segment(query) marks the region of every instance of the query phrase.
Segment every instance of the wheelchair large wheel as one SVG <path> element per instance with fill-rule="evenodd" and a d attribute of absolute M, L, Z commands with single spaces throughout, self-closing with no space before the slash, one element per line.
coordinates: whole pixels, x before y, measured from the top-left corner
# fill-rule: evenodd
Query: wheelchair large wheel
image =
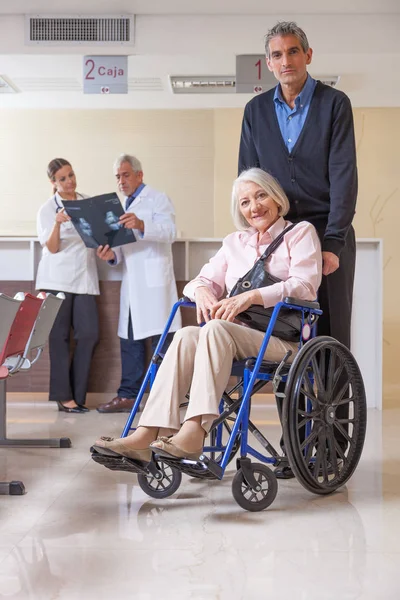
<path fill-rule="evenodd" d="M 248 511 L 255 512 L 262 511 L 272 504 L 277 494 L 278 486 L 276 477 L 272 471 L 266 466 L 260 463 L 251 463 L 251 469 L 257 484 L 257 488 L 255 490 L 246 480 L 243 472 L 240 468 L 235 475 L 232 482 L 232 493 L 235 500 L 242 508 Z"/>
<path fill-rule="evenodd" d="M 284 442 L 290 465 L 299 482 L 308 490 L 317 494 L 329 494 L 345 484 L 353 474 L 361 456 L 366 432 L 367 412 L 365 391 L 361 374 L 356 361 L 350 351 L 343 345 L 333 338 L 321 335 L 306 343 L 296 357 L 291 366 L 286 386 L 283 408 L 283 424 Z"/>
<path fill-rule="evenodd" d="M 182 477 L 182 473 L 163 461 L 157 461 L 158 469 L 162 476 L 158 479 L 152 474 L 138 474 L 137 478 L 140 487 L 150 497 L 158 499 L 162 499 L 170 496 L 176 492 L 181 483 Z"/>

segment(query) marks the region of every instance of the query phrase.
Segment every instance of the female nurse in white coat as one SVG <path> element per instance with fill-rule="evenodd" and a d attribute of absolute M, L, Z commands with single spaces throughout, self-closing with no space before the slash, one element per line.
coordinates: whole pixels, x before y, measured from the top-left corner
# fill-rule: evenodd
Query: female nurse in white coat
<path fill-rule="evenodd" d="M 93 352 L 99 336 L 98 314 L 95 296 L 99 294 L 99 286 L 95 250 L 87 248 L 72 224 L 70 218 L 65 212 L 62 201 L 81 199 L 86 197 L 76 191 L 76 177 L 71 165 L 67 160 L 58 157 L 49 163 L 47 173 L 53 188 L 53 194 L 39 210 L 37 221 L 38 236 L 43 248 L 42 256 L 38 269 L 36 288 L 51 293 L 65 292 L 65 298 L 56 319 L 49 338 L 50 368 L 50 378 L 49 401 L 56 401 L 60 411 L 78 413 L 88 412 L 85 404 L 90 368 Z M 72 327 L 75 344 L 71 361 L 70 333 Z"/>
<path fill-rule="evenodd" d="M 124 154 L 115 161 L 114 170 L 119 190 L 125 197 L 125 213 L 121 218 L 121 222 L 125 227 L 133 229 L 137 241 L 112 250 L 107 246 L 98 248 L 98 257 L 114 264 L 123 263 L 123 272 L 120 299 L 120 309 L 118 331 L 120 339 L 122 372 L 121 383 L 115 398 L 97 408 L 98 412 L 129 412 L 139 391 L 145 368 L 145 340 L 150 338 L 154 350 L 160 335 L 163 331 L 173 305 L 177 300 L 177 293 L 173 267 L 172 246 L 176 236 L 174 207 L 166 194 L 152 188 L 144 183 L 141 162 L 135 157 Z M 181 327 L 180 315 L 176 316 L 170 331 L 175 331 Z M 171 341 L 172 337 L 168 337 L 167 344 Z"/>

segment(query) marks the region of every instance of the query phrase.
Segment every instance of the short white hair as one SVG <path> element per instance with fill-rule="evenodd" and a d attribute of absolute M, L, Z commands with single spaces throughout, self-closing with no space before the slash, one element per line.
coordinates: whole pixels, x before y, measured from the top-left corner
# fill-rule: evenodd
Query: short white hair
<path fill-rule="evenodd" d="M 125 154 L 121 154 L 115 161 L 113 167 L 115 172 L 118 168 L 119 168 L 123 162 L 128 162 L 131 166 L 134 172 L 143 172 L 142 166 L 140 161 L 135 157 L 131 155 Z"/>
<path fill-rule="evenodd" d="M 289 201 L 282 187 L 274 177 L 265 171 L 259 168 L 251 168 L 242 172 L 234 181 L 232 190 L 231 213 L 235 227 L 239 230 L 245 230 L 249 228 L 249 224 L 242 214 L 240 210 L 239 204 L 238 187 L 240 183 L 245 181 L 254 183 L 258 185 L 267 193 L 269 197 L 273 199 L 279 207 L 279 216 L 284 216 L 288 213 L 290 206 Z"/>

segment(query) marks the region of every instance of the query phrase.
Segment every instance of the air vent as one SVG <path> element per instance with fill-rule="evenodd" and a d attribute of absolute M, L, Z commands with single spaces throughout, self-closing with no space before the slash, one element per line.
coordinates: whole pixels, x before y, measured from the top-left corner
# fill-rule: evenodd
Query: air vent
<path fill-rule="evenodd" d="M 194 75 L 190 76 L 169 76 L 172 92 L 175 94 L 191 94 L 234 93 L 236 92 L 236 77 L 231 75 L 215 76 L 210 75 L 206 76 L 199 76 Z M 316 80 L 321 80 L 325 84 L 335 88 L 341 77 L 336 75 L 329 76 L 313 76 Z"/>
<path fill-rule="evenodd" d="M 25 45 L 103 45 L 134 45 L 134 19 L 133 15 L 118 16 L 106 15 L 100 17 L 87 15 L 52 16 L 48 15 L 25 15 Z"/>
<path fill-rule="evenodd" d="M 211 75 L 207 76 L 194 76 L 170 76 L 171 87 L 174 94 L 178 94 L 219 93 L 235 93 L 235 77 L 227 75 L 225 76 L 216 76 Z"/>

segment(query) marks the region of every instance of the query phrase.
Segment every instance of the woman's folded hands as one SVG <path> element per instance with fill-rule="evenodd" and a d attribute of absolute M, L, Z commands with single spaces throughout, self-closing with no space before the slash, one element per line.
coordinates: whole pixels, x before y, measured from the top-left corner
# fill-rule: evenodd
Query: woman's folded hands
<path fill-rule="evenodd" d="M 207 322 L 213 319 L 219 319 L 233 322 L 238 314 L 248 309 L 253 304 L 259 304 L 263 305 L 263 301 L 259 290 L 251 290 L 230 298 L 226 298 L 219 301 L 211 290 L 207 286 L 197 287 L 195 294 L 195 298 L 197 314 L 197 323 Z"/>

